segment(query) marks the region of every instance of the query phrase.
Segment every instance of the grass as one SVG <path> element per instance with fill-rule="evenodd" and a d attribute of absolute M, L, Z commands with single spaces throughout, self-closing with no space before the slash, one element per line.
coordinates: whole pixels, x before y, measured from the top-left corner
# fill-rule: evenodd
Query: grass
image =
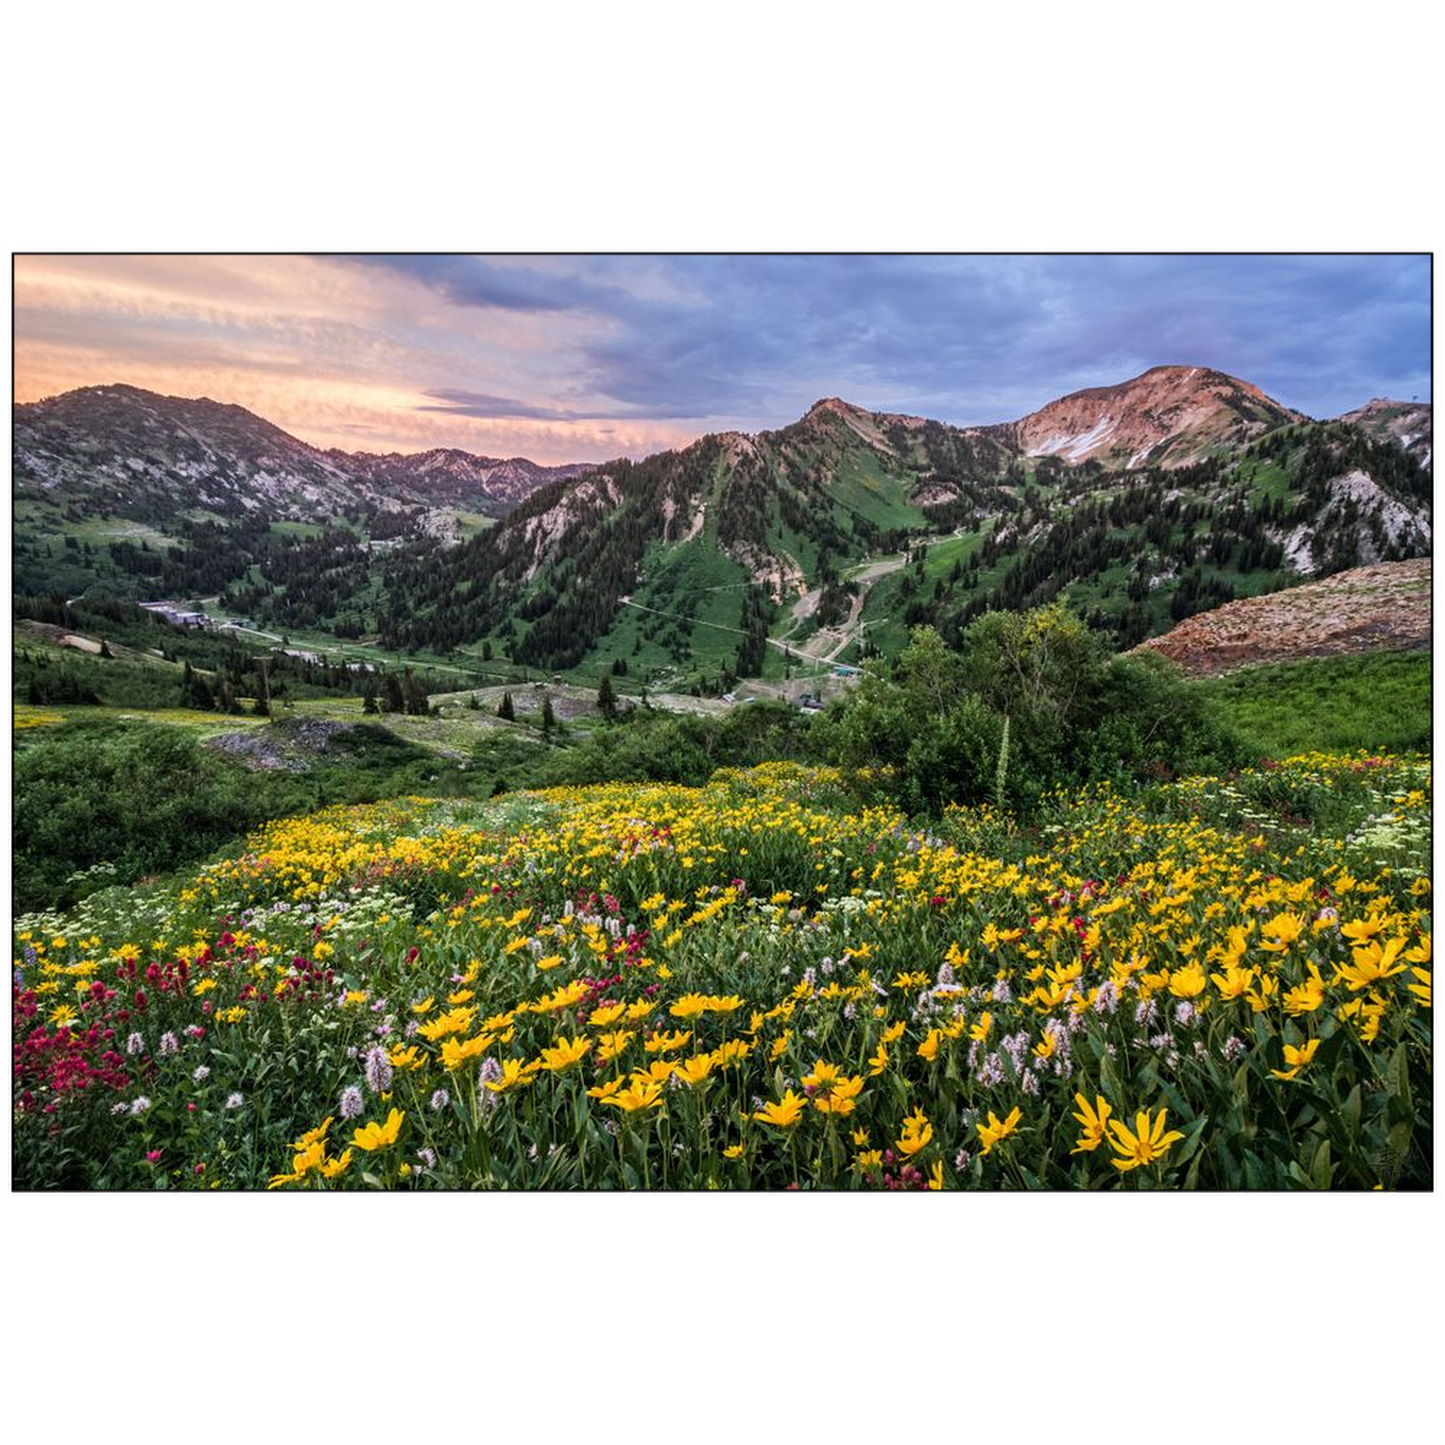
<path fill-rule="evenodd" d="M 1429 750 L 1431 741 L 1431 657 L 1423 653 L 1370 653 L 1249 668 L 1195 684 L 1206 693 L 1222 718 L 1268 756 L 1283 757 L 1313 750 Z"/>
<path fill-rule="evenodd" d="M 36 727 L 88 722 L 147 723 L 190 729 L 201 735 L 230 732 L 263 724 L 267 721 L 250 713 L 233 715 L 182 708 L 148 708 L 74 704 L 59 704 L 41 707 L 20 703 L 13 703 L 14 729 L 21 730 Z"/>
<path fill-rule="evenodd" d="M 724 663 L 733 660 L 743 639 L 739 626 L 742 603 L 747 590 L 747 574 L 741 566 L 698 538 L 674 547 L 654 549 L 644 564 L 645 578 L 633 594 L 634 607 L 622 606 L 611 628 L 590 651 L 586 661 L 568 675 L 595 681 L 609 661 L 626 659 L 630 673 L 622 682 L 634 681 L 645 672 L 690 679 L 704 673 L 715 675 Z M 674 622 L 688 656 L 681 664 L 660 639 L 672 633 Z M 644 628 L 660 634 L 652 639 L 644 635 Z"/>
<path fill-rule="evenodd" d="M 911 483 L 850 457 L 838 469 L 827 490 L 840 520 L 848 514 L 856 514 L 884 529 L 915 528 L 926 525 L 925 515 L 906 500 Z"/>

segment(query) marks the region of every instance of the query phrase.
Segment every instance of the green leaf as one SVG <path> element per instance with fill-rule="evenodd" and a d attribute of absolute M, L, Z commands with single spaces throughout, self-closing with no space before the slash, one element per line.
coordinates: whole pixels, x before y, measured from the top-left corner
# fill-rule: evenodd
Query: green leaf
<path fill-rule="evenodd" d="M 1343 1105 L 1342 1114 L 1349 1139 L 1353 1142 L 1358 1142 L 1360 1134 L 1362 1103 L 1362 1094 L 1361 1085 L 1356 1083 Z"/>
<path fill-rule="evenodd" d="M 1179 1166 L 1188 1162 L 1198 1151 L 1205 1131 L 1211 1121 L 1205 1116 L 1191 1122 L 1183 1131 L 1184 1137 L 1172 1159 L 1174 1165 Z"/>
<path fill-rule="evenodd" d="M 1396 1047 L 1387 1069 L 1387 1077 L 1392 1105 L 1397 1099 L 1403 1107 L 1406 1116 L 1413 1114 L 1413 1108 L 1409 1078 L 1408 1055 L 1406 1045 L 1402 1043 Z"/>
<path fill-rule="evenodd" d="M 1323 1139 L 1316 1151 L 1310 1172 L 1311 1186 L 1316 1189 L 1326 1190 L 1331 1187 L 1333 1176 L 1333 1165 L 1329 1140 Z"/>
<path fill-rule="evenodd" d="M 1201 1166 L 1206 1156 L 1203 1152 L 1198 1152 L 1194 1158 L 1185 1177 L 1182 1188 L 1187 1191 L 1195 1189 L 1198 1185 L 1198 1180 Z"/>
<path fill-rule="evenodd" d="M 1099 1065 L 1100 1079 L 1105 1097 L 1118 1108 L 1122 1109 L 1124 1105 L 1124 1090 L 1116 1070 L 1112 1057 L 1106 1053 L 1101 1056 Z"/>

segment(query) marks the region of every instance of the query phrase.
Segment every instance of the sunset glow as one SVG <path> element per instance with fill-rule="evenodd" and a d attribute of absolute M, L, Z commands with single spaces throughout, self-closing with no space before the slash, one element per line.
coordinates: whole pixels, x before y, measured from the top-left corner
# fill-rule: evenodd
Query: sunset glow
<path fill-rule="evenodd" d="M 1253 381 L 1287 404 L 1325 416 L 1376 394 L 1429 397 L 1429 259 L 1416 257 L 570 257 L 18 256 L 15 262 L 15 400 L 32 401 L 77 387 L 122 382 L 169 394 L 239 403 L 314 445 L 381 451 L 449 446 L 552 463 L 641 454 L 682 444 L 707 431 L 783 426 L 822 394 L 967 424 L 1011 419 L 1068 390 L 1113 381 L 1163 362 L 1205 363 Z"/>

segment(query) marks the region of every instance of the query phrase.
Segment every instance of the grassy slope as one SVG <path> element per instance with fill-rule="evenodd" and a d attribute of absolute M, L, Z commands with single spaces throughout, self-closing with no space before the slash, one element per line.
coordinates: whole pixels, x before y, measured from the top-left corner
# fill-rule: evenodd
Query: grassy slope
<path fill-rule="evenodd" d="M 1431 739 L 1431 657 L 1420 653 L 1373 653 L 1251 668 L 1194 684 L 1208 695 L 1225 719 L 1267 755 L 1280 757 L 1316 749 L 1429 750 Z"/>

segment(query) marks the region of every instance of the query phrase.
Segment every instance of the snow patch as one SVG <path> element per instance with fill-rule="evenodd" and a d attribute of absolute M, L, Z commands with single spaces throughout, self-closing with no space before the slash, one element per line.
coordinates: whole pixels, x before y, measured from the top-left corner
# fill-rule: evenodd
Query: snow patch
<path fill-rule="evenodd" d="M 1031 448 L 1027 454 L 1032 456 L 1045 455 L 1060 455 L 1072 461 L 1079 460 L 1092 450 L 1100 446 L 1118 427 L 1106 412 L 1088 431 L 1077 435 L 1053 434 Z"/>

